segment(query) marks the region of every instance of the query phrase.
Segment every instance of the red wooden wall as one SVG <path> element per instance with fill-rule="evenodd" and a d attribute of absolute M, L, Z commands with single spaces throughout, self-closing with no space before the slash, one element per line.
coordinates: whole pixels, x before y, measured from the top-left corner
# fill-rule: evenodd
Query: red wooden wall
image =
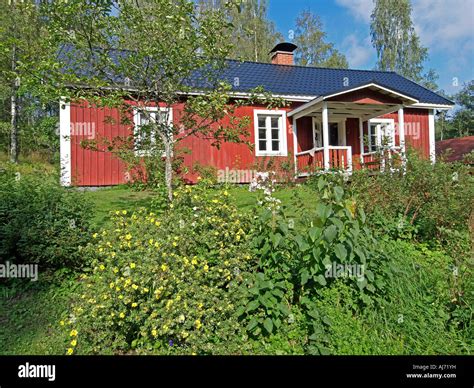
<path fill-rule="evenodd" d="M 132 126 L 121 123 L 118 110 L 106 108 L 100 109 L 84 105 L 71 105 L 71 168 L 72 184 L 79 186 L 104 186 L 122 184 L 127 182 L 127 173 L 124 163 L 109 152 L 101 152 L 84 149 L 81 145 L 81 141 L 91 137 L 99 138 L 104 137 L 110 139 L 119 136 L 124 137 L 132 135 Z M 194 182 L 198 175 L 192 168 L 197 164 L 204 166 L 212 166 L 219 170 L 245 170 L 256 171 L 266 158 L 257 158 L 254 151 L 244 144 L 224 143 L 219 150 L 212 145 L 210 140 L 191 136 L 179 143 L 179 147 L 188 149 L 192 152 L 183 154 L 184 164 L 189 171 L 184 177 L 187 181 Z M 420 150 L 425 157 L 429 156 L 428 110 L 422 109 L 406 108 L 404 112 L 405 130 L 405 138 L 408 145 Z M 348 118 L 346 122 L 346 133 L 347 145 L 352 146 L 354 168 L 358 167 L 360 151 L 358 119 Z M 312 148 L 312 121 L 310 117 L 304 117 L 297 120 L 298 146 L 298 152 Z M 254 144 L 253 109 L 265 109 L 261 106 L 238 107 L 235 114 L 239 117 L 249 116 L 251 121 L 247 140 Z M 292 119 L 287 119 L 286 125 L 287 131 L 287 137 L 288 157 L 276 157 L 280 163 L 289 159 L 293 162 L 294 147 L 293 142 Z M 177 122 L 183 106 L 179 104 L 173 107 L 173 120 Z M 398 116 L 396 112 L 382 117 L 394 119 L 398 124 Z M 299 105 L 295 103 L 290 107 L 284 108 L 287 112 Z M 364 122 L 364 133 L 367 133 L 367 126 Z"/>

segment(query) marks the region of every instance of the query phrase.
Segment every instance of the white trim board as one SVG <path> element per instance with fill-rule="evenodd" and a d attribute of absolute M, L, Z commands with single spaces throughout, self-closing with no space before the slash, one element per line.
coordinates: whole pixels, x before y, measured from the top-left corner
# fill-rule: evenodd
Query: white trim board
<path fill-rule="evenodd" d="M 71 186 L 72 182 L 71 148 L 71 128 L 70 103 L 62 99 L 59 104 L 59 125 L 60 147 L 60 184 L 63 186 Z"/>

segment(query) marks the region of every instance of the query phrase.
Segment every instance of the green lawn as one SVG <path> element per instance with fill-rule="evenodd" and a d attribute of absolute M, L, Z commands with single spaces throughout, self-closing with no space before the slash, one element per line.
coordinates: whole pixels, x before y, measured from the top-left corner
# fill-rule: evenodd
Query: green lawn
<path fill-rule="evenodd" d="M 133 211 L 141 207 L 147 207 L 155 194 L 151 191 L 136 191 L 130 188 L 121 186 L 111 188 L 99 189 L 95 191 L 84 191 L 83 195 L 87 197 L 94 205 L 94 217 L 93 222 L 98 228 L 106 224 L 109 219 L 110 211 L 121 210 Z M 274 196 L 282 201 L 283 206 L 295 207 L 295 203 L 293 197 L 297 191 L 299 198 L 296 203 L 304 208 L 311 209 L 315 207 L 316 200 L 315 193 L 304 186 L 278 188 Z M 248 190 L 248 185 L 230 187 L 229 191 L 238 208 L 244 211 L 250 211 L 252 207 L 257 201 L 257 194 Z"/>

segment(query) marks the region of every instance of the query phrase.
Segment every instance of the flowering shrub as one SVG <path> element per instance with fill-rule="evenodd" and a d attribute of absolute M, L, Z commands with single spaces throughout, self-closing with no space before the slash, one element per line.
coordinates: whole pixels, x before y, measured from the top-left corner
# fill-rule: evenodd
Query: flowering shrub
<path fill-rule="evenodd" d="M 75 302 L 69 316 L 63 320 L 72 335 L 67 353 L 83 352 L 104 353 L 130 352 L 134 349 L 140 352 L 181 353 L 209 353 L 215 344 L 224 343 L 239 331 L 239 325 L 234 313 L 239 299 L 238 287 L 251 264 L 251 257 L 248 250 L 245 231 L 247 222 L 229 202 L 227 190 L 212 193 L 211 196 L 203 184 L 195 187 L 187 186 L 176 191 L 175 200 L 161 216 L 142 210 L 132 214 L 122 211 L 115 214 L 113 227 L 94 235 L 94 241 L 88 248 L 88 254 L 92 257 L 93 265 L 89 274 L 84 275 L 80 296 Z"/>

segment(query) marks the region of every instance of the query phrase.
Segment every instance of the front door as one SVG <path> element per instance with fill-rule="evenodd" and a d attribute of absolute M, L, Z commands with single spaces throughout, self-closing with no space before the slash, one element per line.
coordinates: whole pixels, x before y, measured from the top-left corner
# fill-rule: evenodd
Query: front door
<path fill-rule="evenodd" d="M 329 132 L 329 146 L 339 146 L 341 141 L 339 133 L 340 130 L 338 122 L 330 122 L 328 130 Z M 323 147 L 322 125 L 319 121 L 313 120 L 313 146 L 317 148 Z M 344 139 L 344 137 L 341 138 Z"/>

